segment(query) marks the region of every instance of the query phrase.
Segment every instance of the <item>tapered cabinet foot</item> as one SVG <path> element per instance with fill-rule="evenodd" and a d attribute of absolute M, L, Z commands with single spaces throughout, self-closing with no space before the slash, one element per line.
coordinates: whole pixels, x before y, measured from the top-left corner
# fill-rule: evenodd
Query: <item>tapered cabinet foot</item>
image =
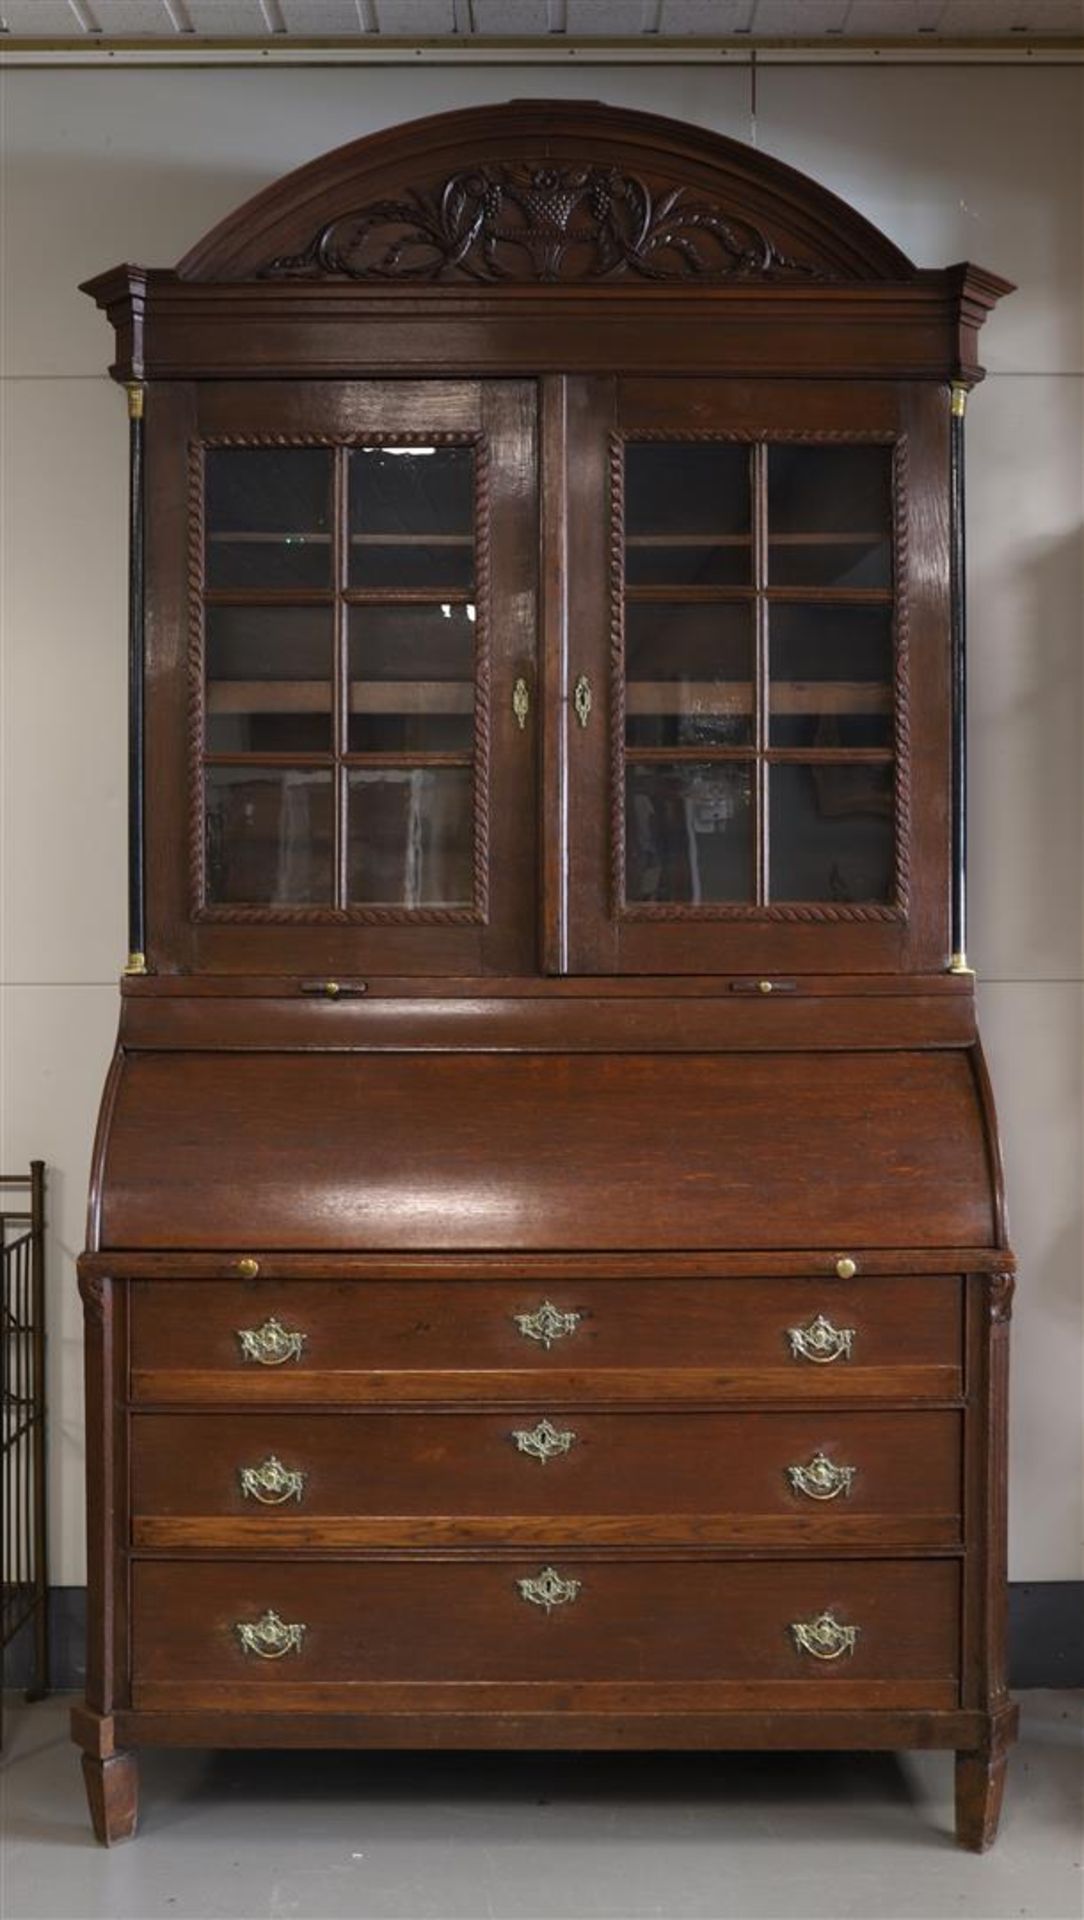
<path fill-rule="evenodd" d="M 102 1760 L 84 1753 L 82 1765 L 90 1814 L 95 1836 L 103 1845 L 110 1846 L 132 1838 L 136 1831 L 138 1812 L 138 1760 L 133 1752 L 121 1752 Z"/>
<path fill-rule="evenodd" d="M 1003 1745 L 990 1752 L 958 1752 L 955 1764 L 955 1811 L 957 1843 L 966 1850 L 981 1853 L 991 1847 L 997 1835 L 1001 1811 L 1008 1755 Z"/>

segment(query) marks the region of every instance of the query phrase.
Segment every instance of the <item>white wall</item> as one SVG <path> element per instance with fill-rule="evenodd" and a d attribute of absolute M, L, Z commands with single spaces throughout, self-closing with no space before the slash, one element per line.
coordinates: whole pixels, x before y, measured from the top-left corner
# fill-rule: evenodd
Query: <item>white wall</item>
<path fill-rule="evenodd" d="M 4 75 L 3 686 L 3 1169 L 38 1155 L 50 1163 L 54 1579 L 82 1579 L 81 1323 L 74 1278 L 96 1105 L 116 1023 L 116 977 L 124 956 L 125 415 L 123 398 L 104 377 L 111 336 L 76 282 L 123 259 L 168 266 L 216 220 L 265 183 L 324 150 L 387 123 L 474 102 L 532 95 L 577 95 L 671 114 L 749 139 L 748 74 L 732 68 L 610 69 L 27 71 Z M 1084 1575 L 1079 1479 L 1082 1433 L 1082 801 L 1081 764 L 1084 469 L 1084 295 L 1081 284 L 1084 87 L 1080 69 L 813 68 L 767 69 L 759 75 L 757 141 L 856 204 L 922 265 L 971 258 L 1019 283 L 983 339 L 990 376 L 969 409 L 973 816 L 972 959 L 980 974 L 982 1019 L 1002 1114 L 1015 1237 L 1022 1268 L 1014 1346 L 1012 1574 L 1022 1580 Z"/>

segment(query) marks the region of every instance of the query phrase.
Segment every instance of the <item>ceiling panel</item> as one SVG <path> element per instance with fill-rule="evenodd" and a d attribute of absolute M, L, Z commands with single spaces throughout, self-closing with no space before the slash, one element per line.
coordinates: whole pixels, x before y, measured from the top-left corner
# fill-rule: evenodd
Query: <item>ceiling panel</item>
<path fill-rule="evenodd" d="M 366 9 L 358 7 L 356 0 L 318 0 L 319 36 L 347 37 L 366 32 Z M 279 0 L 280 9 L 288 32 L 292 35 L 307 36 L 313 33 L 313 7 L 310 0 Z M 373 18 L 371 7 L 368 11 L 369 19 Z"/>
<path fill-rule="evenodd" d="M 622 37 L 638 35 L 643 31 L 644 10 L 639 0 L 568 0 L 568 34 L 573 37 L 588 38 L 601 36 Z"/>
<path fill-rule="evenodd" d="M 766 38 L 793 37 L 816 38 L 825 34 L 841 31 L 847 18 L 850 0 L 757 0 L 752 22 L 752 34 Z"/>
<path fill-rule="evenodd" d="M 213 35 L 230 38 L 241 37 L 268 37 L 266 18 L 258 0 L 184 0 L 184 7 L 196 33 L 202 36 Z"/>
<path fill-rule="evenodd" d="M 705 38 L 723 37 L 749 31 L 756 0 L 663 0 L 659 31 L 664 35 L 678 37 L 693 35 Z"/>
<path fill-rule="evenodd" d="M 106 36 L 119 36 L 126 32 L 141 35 L 175 35 L 176 29 L 163 0 L 90 0 L 90 8 L 103 32 Z M 183 0 L 178 4 L 175 0 L 174 13 L 183 18 Z"/>
<path fill-rule="evenodd" d="M 847 35 L 859 38 L 907 37 L 938 31 L 946 11 L 946 0 L 854 0 L 846 24 Z"/>
<path fill-rule="evenodd" d="M 146 0 L 19 0 L 0 0 L 0 21 L 10 37 L 56 38 L 77 46 L 92 45 L 98 31 L 109 38 L 150 37 L 180 44 L 192 33 L 206 38 L 271 42 L 336 37 L 373 42 L 383 38 L 417 40 L 448 38 L 461 47 L 475 37 L 533 39 L 551 47 L 562 40 L 642 39 L 647 47 L 660 36 L 718 41 L 734 36 L 773 40 L 889 40 L 919 36 L 926 41 L 1084 35 L 1084 0 L 264 0 Z"/>
<path fill-rule="evenodd" d="M 503 37 L 511 34 L 546 35 L 552 31 L 551 18 L 557 19 L 565 10 L 550 6 L 549 0 L 510 0 L 481 0 L 473 0 L 472 12 L 475 32 L 481 35 Z"/>
<path fill-rule="evenodd" d="M 48 36 L 57 35 L 82 38 L 77 22 L 66 0 L 0 0 L 0 16 L 12 34 Z"/>
<path fill-rule="evenodd" d="M 1006 34 L 1015 30 L 1040 33 L 1079 33 L 1084 31 L 1084 0 L 948 0 L 939 29 L 946 37 L 968 37 L 974 34 L 989 36 Z M 981 16 L 981 25 L 974 24 L 976 16 Z"/>
<path fill-rule="evenodd" d="M 381 32 L 393 37 L 424 37 L 455 33 L 455 21 L 452 0 L 374 0 L 374 10 Z"/>

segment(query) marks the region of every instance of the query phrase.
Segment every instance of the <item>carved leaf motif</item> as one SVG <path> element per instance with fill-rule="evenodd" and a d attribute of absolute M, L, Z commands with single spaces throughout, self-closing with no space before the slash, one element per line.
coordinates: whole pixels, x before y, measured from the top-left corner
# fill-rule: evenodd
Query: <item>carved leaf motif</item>
<path fill-rule="evenodd" d="M 664 186 L 657 191 L 640 178 L 605 165 L 529 162 L 506 165 L 487 162 L 453 175 L 433 191 L 410 189 L 402 198 L 382 200 L 340 216 L 323 227 L 301 253 L 276 258 L 262 271 L 265 277 L 313 278 L 325 275 L 359 281 L 404 280 L 433 282 L 461 277 L 477 281 L 585 281 L 632 277 L 712 283 L 745 279 L 824 280 L 824 271 L 785 254 L 753 223 L 696 197 L 684 186 Z"/>

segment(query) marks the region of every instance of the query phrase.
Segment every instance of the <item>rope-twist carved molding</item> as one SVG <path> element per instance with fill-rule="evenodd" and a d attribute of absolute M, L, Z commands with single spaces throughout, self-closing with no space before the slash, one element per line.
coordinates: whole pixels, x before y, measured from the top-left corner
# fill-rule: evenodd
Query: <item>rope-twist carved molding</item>
<path fill-rule="evenodd" d="M 261 272 L 267 278 L 343 278 L 356 281 L 580 282 L 625 279 L 711 283 L 740 281 L 824 282 L 835 277 L 822 266 L 790 256 L 754 222 L 682 185 L 649 182 L 616 166 L 581 161 L 527 160 L 511 163 L 489 160 L 461 170 L 432 187 L 407 187 L 399 198 L 382 199 L 339 215 L 320 229 L 300 252 L 275 258 Z"/>
<path fill-rule="evenodd" d="M 905 918 L 909 910 L 911 871 L 911 770 L 909 557 L 910 545 L 907 438 L 902 436 L 895 444 L 893 463 L 895 613 L 894 628 L 895 863 L 896 907 Z"/>

